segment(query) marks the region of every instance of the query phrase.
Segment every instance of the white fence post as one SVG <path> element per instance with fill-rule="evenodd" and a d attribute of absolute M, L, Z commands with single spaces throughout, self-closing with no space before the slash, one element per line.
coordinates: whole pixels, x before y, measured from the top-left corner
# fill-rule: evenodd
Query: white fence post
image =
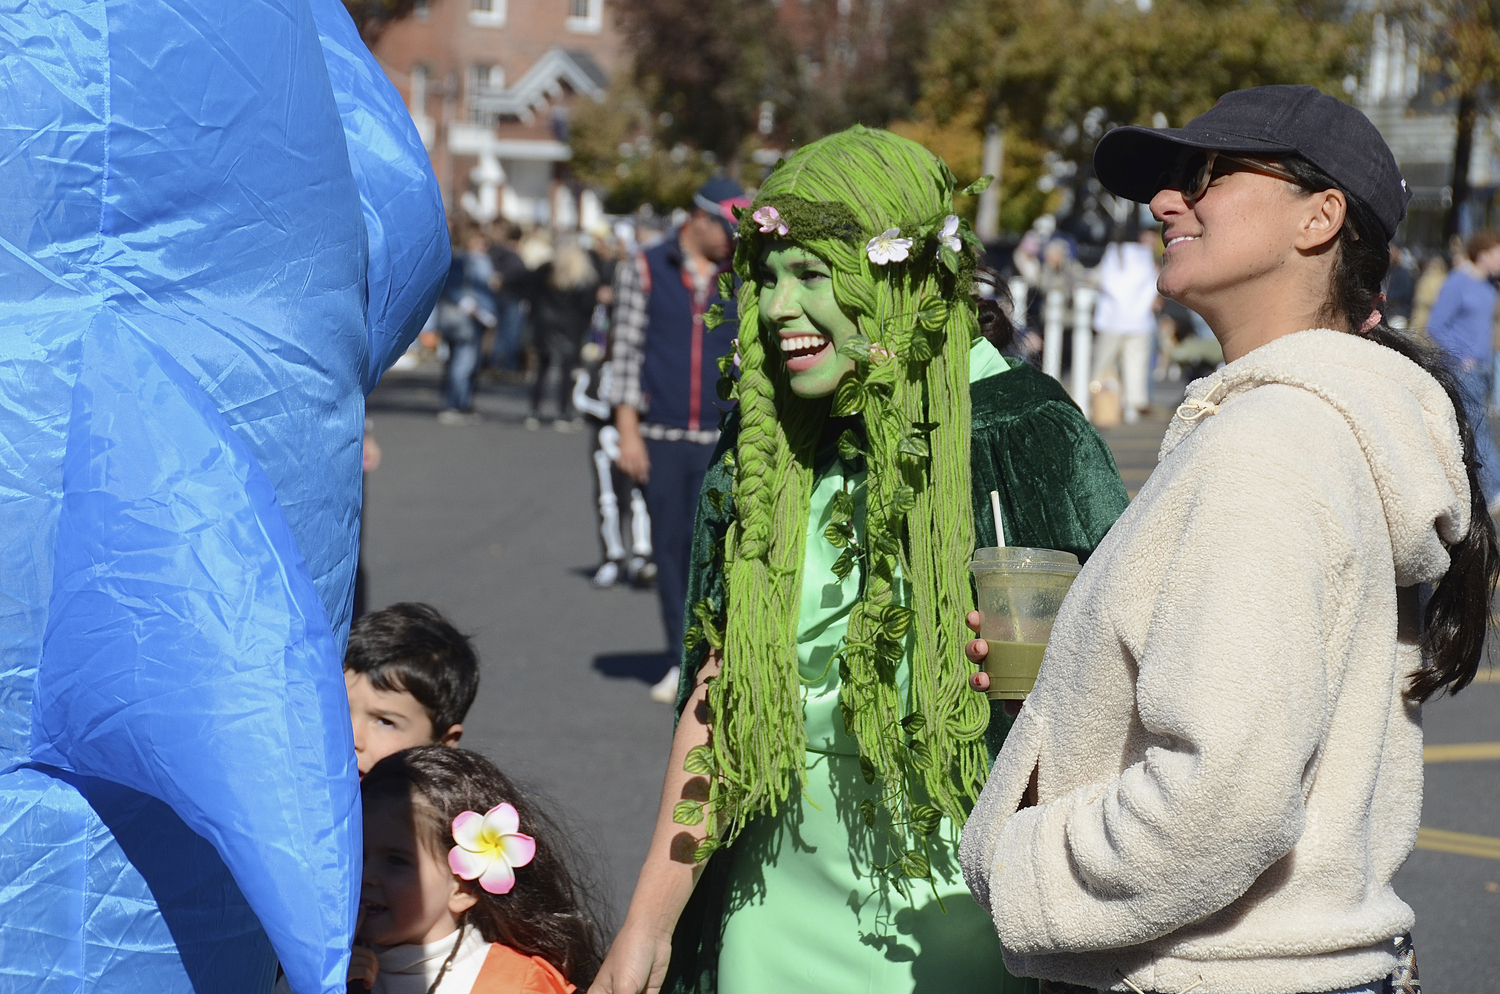
<path fill-rule="evenodd" d="M 1073 398 L 1087 419 L 1091 413 L 1091 394 L 1090 390 L 1093 336 L 1092 325 L 1092 313 L 1097 295 L 1096 289 L 1081 283 L 1074 292 L 1072 370 L 1071 381 Z"/>
<path fill-rule="evenodd" d="M 1066 307 L 1064 290 L 1056 289 L 1048 291 L 1045 301 L 1043 316 L 1044 333 L 1043 340 L 1043 372 L 1061 382 L 1062 368 L 1062 341 Z"/>

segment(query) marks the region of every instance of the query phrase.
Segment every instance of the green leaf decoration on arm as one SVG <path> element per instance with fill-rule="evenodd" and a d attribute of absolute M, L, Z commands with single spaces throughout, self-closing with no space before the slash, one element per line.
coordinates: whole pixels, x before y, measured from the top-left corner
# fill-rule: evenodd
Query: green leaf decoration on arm
<path fill-rule="evenodd" d="M 726 271 L 718 275 L 717 283 L 718 295 L 725 300 L 729 300 L 735 298 L 735 280 L 732 271 Z"/>
<path fill-rule="evenodd" d="M 993 175 L 984 175 L 977 179 L 967 187 L 960 191 L 961 195 L 968 196 L 977 196 L 981 194 L 990 186 L 994 179 Z"/>
<path fill-rule="evenodd" d="M 698 745 L 689 750 L 684 761 L 684 770 L 690 774 L 706 776 L 714 774 L 714 762 L 711 748 L 706 745 Z"/>
<path fill-rule="evenodd" d="M 700 824 L 704 821 L 705 813 L 703 802 L 683 800 L 676 803 L 673 809 L 673 823 L 688 826 L 695 826 Z"/>
<path fill-rule="evenodd" d="M 722 634 L 717 625 L 717 621 L 710 601 L 706 597 L 692 606 L 692 614 L 697 619 L 697 623 L 694 627 L 702 630 L 702 638 L 706 639 L 711 647 L 715 649 L 722 649 L 723 641 Z"/>
<path fill-rule="evenodd" d="M 841 459 L 851 462 L 863 455 L 856 433 L 851 429 L 845 429 L 841 434 L 838 440 L 838 448 Z"/>
<path fill-rule="evenodd" d="M 726 319 L 723 304 L 716 303 L 709 307 L 703 317 L 703 322 L 706 329 L 711 331 L 725 323 Z"/>
<path fill-rule="evenodd" d="M 847 522 L 852 518 L 854 510 L 854 502 L 852 494 L 845 491 L 838 491 L 833 496 L 830 502 L 831 521 L 841 524 Z"/>
<path fill-rule="evenodd" d="M 704 862 L 716 851 L 720 848 L 721 843 L 717 839 L 709 838 L 702 841 L 694 852 L 694 861 L 698 863 Z"/>
<path fill-rule="evenodd" d="M 860 381 L 851 376 L 843 380 L 836 389 L 833 411 L 835 416 L 843 417 L 852 415 L 860 412 L 864 406 L 865 400 L 864 389 Z"/>

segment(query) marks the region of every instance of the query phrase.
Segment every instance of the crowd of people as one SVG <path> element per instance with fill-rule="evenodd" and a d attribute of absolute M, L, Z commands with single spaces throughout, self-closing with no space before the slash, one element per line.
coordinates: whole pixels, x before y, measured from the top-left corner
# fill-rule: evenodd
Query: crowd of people
<path fill-rule="evenodd" d="M 1309 88 L 1269 87 L 1235 93 L 1183 130 L 1122 128 L 1100 143 L 1098 175 L 1116 194 L 1148 204 L 1160 226 L 1114 240 L 1089 273 L 1055 239 L 1042 244 L 1036 282 L 1095 280 L 1096 371 L 1120 364 L 1126 408 L 1139 410 L 1164 299 L 1200 314 L 1223 357 L 1190 391 L 1168 430 L 1161 467 L 1129 504 L 1108 449 L 1059 384 L 1025 361 L 1025 312 L 1004 307 L 1003 277 L 943 248 L 978 244 L 952 210 L 953 178 L 928 151 L 888 133 L 857 128 L 808 145 L 749 197 L 727 180 L 708 186 L 679 230 L 615 264 L 609 358 L 617 371 L 596 397 L 618 433 L 612 462 L 647 491 L 660 570 L 664 622 L 683 665 L 664 682 L 678 714 L 656 828 L 627 916 L 606 953 L 583 892 L 558 864 L 538 876 L 553 899 L 551 944 L 506 918 L 527 902 L 491 903 L 472 884 L 468 818 L 484 816 L 503 880 L 521 889 L 548 825 L 495 769 L 457 748 L 463 710 L 428 702 L 435 680 L 366 663 L 377 625 L 357 624 L 347 673 L 373 845 L 433 860 L 431 914 L 394 930 L 382 870 L 366 868 L 367 907 L 386 918 L 365 927 L 350 979 L 421 974 L 435 991 L 467 991 L 492 961 L 599 994 L 657 991 L 1109 991 L 1388 994 L 1416 976 L 1411 912 L 1390 887 L 1417 830 L 1421 774 L 1420 702 L 1474 678 L 1499 565 L 1487 478 L 1495 467 L 1488 424 L 1500 239 L 1483 231 L 1465 243 L 1418 333 L 1392 326 L 1393 240 L 1407 197 L 1386 144 L 1358 112 Z M 984 700 L 988 676 L 952 665 L 965 655 L 982 666 L 992 646 L 957 634 L 980 623 L 958 569 L 977 544 L 1064 550 L 1085 565 L 1059 614 L 1035 688 L 1020 705 Z M 383 710 L 408 716 L 406 741 L 368 720 Z M 473 654 L 453 635 L 453 665 L 469 674 Z"/>
<path fill-rule="evenodd" d="M 1471 684 L 1483 657 L 1500 563 L 1494 518 L 1500 470 L 1490 429 L 1500 237 L 1479 231 L 1413 280 L 1395 243 L 1412 195 L 1383 136 L 1358 109 L 1306 85 L 1232 91 L 1183 128 L 1116 127 L 1098 141 L 1093 173 L 1115 199 L 1149 205 L 1155 236 L 1124 229 L 1090 274 L 1061 239 L 1038 233 L 1011 262 L 1043 299 L 1097 280 L 1099 362 L 1120 365 L 1125 408 L 1140 413 L 1154 321 L 1179 306 L 1220 351 L 1168 422 L 1157 469 L 1130 500 L 1105 441 L 1060 384 L 1024 359 L 1029 327 L 954 201 L 968 194 L 936 154 L 891 132 L 857 126 L 802 146 L 750 191 L 712 179 L 660 240 L 631 247 L 494 228 L 444 233 L 437 181 L 411 116 L 336 3 L 262 19 L 190 0 L 137 18 L 15 16 L 26 99 L 12 102 L 16 193 L 7 288 L 19 315 L 0 374 L 7 387 L 0 739 L 0 976 L 17 989 L 423 994 L 918 994 L 1403 994 L 1418 989 L 1413 912 L 1393 883 L 1417 839 L 1423 783 L 1423 703 Z M 509 376 L 529 326 L 531 422 L 573 430 L 575 407 L 595 420 L 606 582 L 644 573 L 649 551 L 675 670 L 655 689 L 675 718 L 654 830 L 622 925 L 607 937 L 571 840 L 537 799 L 464 741 L 482 669 L 471 642 L 431 605 L 396 603 L 354 620 L 362 399 L 416 333 L 441 286 L 429 331 L 446 345 L 443 425 L 467 424 L 484 357 Z M 1004 560 L 1028 575 L 1051 562 L 1072 578 L 1050 628 L 1022 637 L 1023 601 L 981 616 L 965 568 Z M 997 686 L 1000 665 L 1031 672 L 1019 697 Z M 573 378 L 591 343 L 599 368 Z"/>

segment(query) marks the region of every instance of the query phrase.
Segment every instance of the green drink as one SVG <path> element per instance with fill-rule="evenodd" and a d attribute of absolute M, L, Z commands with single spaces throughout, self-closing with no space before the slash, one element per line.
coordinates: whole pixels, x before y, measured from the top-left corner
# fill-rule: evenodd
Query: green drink
<path fill-rule="evenodd" d="M 1075 555 L 1055 550 L 1011 547 L 978 549 L 969 567 L 975 578 L 981 622 L 980 634 L 990 645 L 982 670 L 990 676 L 989 699 L 1023 700 L 1033 689 L 1056 615 L 1080 567 Z"/>
<path fill-rule="evenodd" d="M 1023 699 L 1033 689 L 1046 647 L 1046 643 L 1024 643 L 992 641 L 983 669 L 990 677 L 990 688 L 988 696 L 993 699 Z"/>

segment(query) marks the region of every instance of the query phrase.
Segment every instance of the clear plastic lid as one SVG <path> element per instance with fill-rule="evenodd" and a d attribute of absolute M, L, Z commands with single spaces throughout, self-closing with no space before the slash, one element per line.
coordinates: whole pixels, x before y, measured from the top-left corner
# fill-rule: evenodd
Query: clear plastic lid
<path fill-rule="evenodd" d="M 970 571 L 975 573 L 1029 571 L 1069 575 L 1076 575 L 1081 568 L 1078 558 L 1071 553 L 1059 550 L 1021 547 L 990 547 L 977 549 L 969 566 Z"/>

